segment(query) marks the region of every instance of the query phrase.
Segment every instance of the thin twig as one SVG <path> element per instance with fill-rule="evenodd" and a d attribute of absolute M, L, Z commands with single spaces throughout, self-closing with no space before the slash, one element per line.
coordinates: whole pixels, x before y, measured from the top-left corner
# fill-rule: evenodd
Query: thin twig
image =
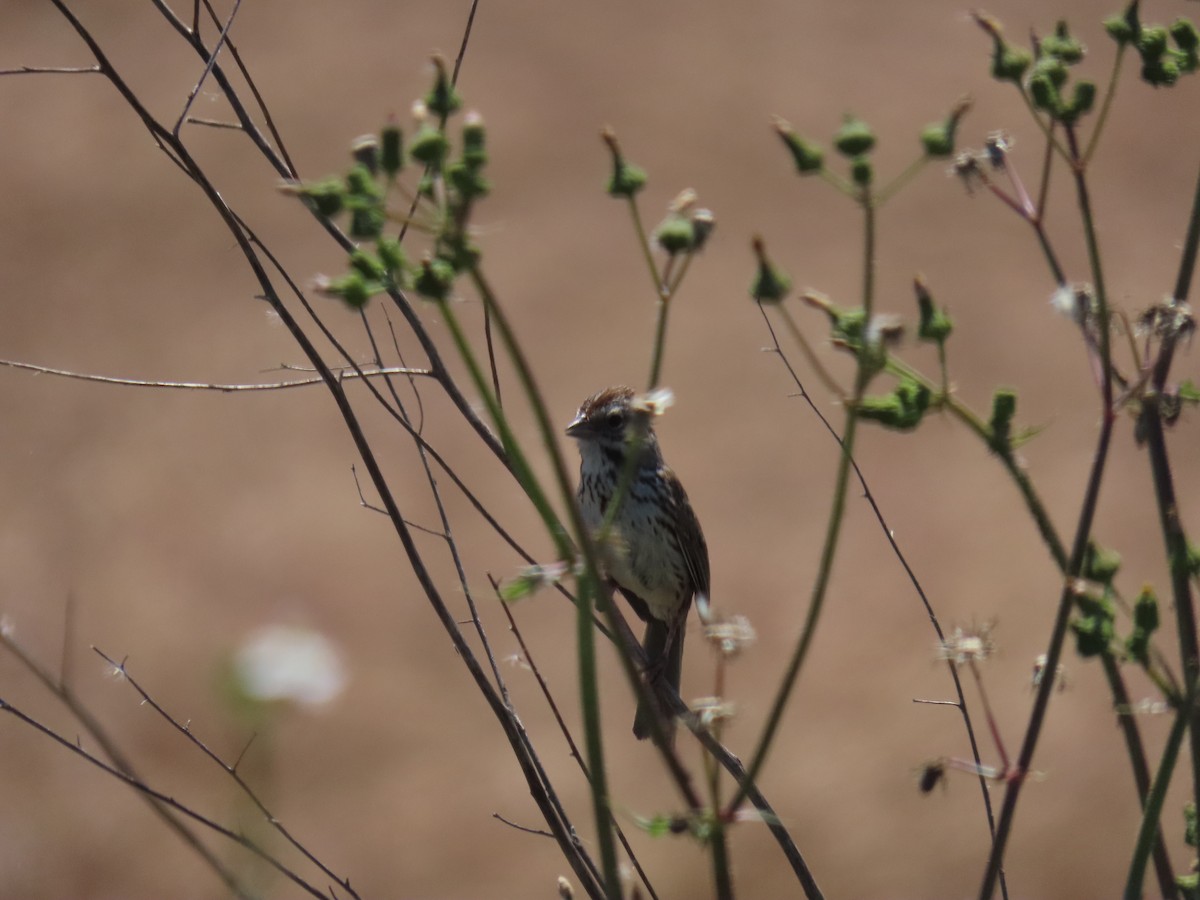
<path fill-rule="evenodd" d="M 870 506 L 895 558 L 899 561 L 928 616 L 939 642 L 944 642 L 945 636 L 939 620 L 924 589 L 900 547 L 878 504 L 876 499 L 857 462 L 852 458 L 851 463 L 864 497 Z M 766 310 L 760 306 L 760 311 L 773 345 L 772 352 L 776 354 L 788 372 L 800 395 L 824 427 L 844 451 L 840 436 L 807 391 L 797 372 L 784 352 Z M 960 711 L 975 765 L 982 767 L 982 759 L 959 673 L 953 663 L 947 663 L 957 698 L 953 703 Z M 986 779 L 980 776 L 979 782 L 990 836 L 994 835 L 995 825 L 990 793 Z M 1001 872 L 1001 893 L 1007 898 L 1007 890 Z"/>
<path fill-rule="evenodd" d="M 171 131 L 175 138 L 179 138 L 180 130 L 187 118 L 189 112 L 205 81 L 215 65 L 218 56 L 240 8 L 242 0 L 234 0 L 234 4 L 227 20 L 221 30 L 216 43 L 209 55 L 204 71 L 191 90 L 180 115 Z M 198 33 L 195 38 L 199 40 Z"/>
<path fill-rule="evenodd" d="M 336 874 L 302 844 L 265 805 L 255 792 L 238 772 L 236 765 L 229 765 L 190 729 L 190 724 L 182 723 L 158 703 L 154 698 L 129 672 L 125 661 L 117 662 L 97 647 L 93 646 L 92 650 L 109 665 L 120 678 L 131 686 L 141 699 L 143 704 L 147 706 L 184 737 L 205 756 L 220 767 L 233 781 L 254 806 L 266 822 L 282 836 L 284 840 L 327 877 L 331 879 L 354 898 L 360 897 L 350 885 L 349 879 Z"/>
<path fill-rule="evenodd" d="M 84 381 L 125 386 L 185 390 L 213 391 L 227 393 L 278 390 L 324 384 L 324 379 L 318 376 L 298 380 L 258 384 L 252 383 L 232 384 L 133 379 L 78 372 L 11 360 L 0 359 L 0 365 L 33 372 Z M 401 367 L 349 370 L 338 371 L 336 377 L 340 380 L 350 380 L 395 375 L 432 377 L 431 370 Z"/>
<path fill-rule="evenodd" d="M 75 696 L 66 678 L 68 667 L 65 656 L 69 646 L 67 637 L 64 633 L 64 659 L 61 665 L 63 676 L 57 681 L 8 633 L 0 627 L 0 644 L 13 654 L 34 677 L 60 701 L 111 761 L 114 768 L 127 779 L 140 783 L 140 777 L 132 763 L 121 748 L 96 717 Z M 147 792 L 141 790 L 139 794 L 150 808 L 218 877 L 229 890 L 242 900 L 251 900 L 253 895 L 240 882 L 238 876 L 223 863 L 178 816 Z M 68 610 L 68 619 L 73 618 Z"/>
<path fill-rule="evenodd" d="M 142 794 L 236 843 L 257 856 L 294 884 L 311 896 L 328 900 L 335 900 L 332 895 L 323 893 L 270 855 L 247 837 L 224 826 L 169 796 L 150 787 L 145 783 L 116 767 L 105 762 L 6 701 L 0 699 L 0 712 L 6 712 L 96 767 Z M 255 895 L 231 885 L 238 895 L 248 900 Z"/>
<path fill-rule="evenodd" d="M 539 829 L 522 826 L 506 818 L 498 812 L 493 812 L 491 817 L 518 831 L 528 834 L 541 837 L 554 838 L 551 833 L 543 829 Z"/>
<path fill-rule="evenodd" d="M 81 67 L 54 67 L 20 66 L 15 68 L 5 69 L 0 69 L 0 76 L 30 74 L 100 74 L 102 70 L 99 66 Z"/>

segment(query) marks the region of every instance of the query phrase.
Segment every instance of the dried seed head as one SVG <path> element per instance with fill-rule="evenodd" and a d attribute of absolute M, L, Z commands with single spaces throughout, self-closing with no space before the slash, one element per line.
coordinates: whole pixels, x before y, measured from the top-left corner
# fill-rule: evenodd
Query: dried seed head
<path fill-rule="evenodd" d="M 967 629 L 958 627 L 941 642 L 938 648 L 938 659 L 948 661 L 957 666 L 968 664 L 984 662 L 995 652 L 995 645 L 991 635 L 995 623 L 990 621 Z"/>
<path fill-rule="evenodd" d="M 736 708 L 734 703 L 715 696 L 696 698 L 692 704 L 692 708 L 698 717 L 701 725 L 705 730 L 711 731 L 716 724 L 732 719 L 736 713 Z"/>
<path fill-rule="evenodd" d="M 739 654 L 756 641 L 756 633 L 746 616 L 736 615 L 724 620 L 718 620 L 706 625 L 704 631 L 706 639 L 725 657 L 731 658 Z"/>
<path fill-rule="evenodd" d="M 1045 654 L 1040 654 L 1036 659 L 1034 664 L 1031 682 L 1031 687 L 1034 691 L 1041 685 L 1045 672 L 1047 658 Z M 1055 688 L 1060 691 L 1064 690 L 1067 685 L 1066 668 L 1061 663 L 1056 666 L 1055 681 Z"/>
<path fill-rule="evenodd" d="M 976 155 L 970 151 L 963 151 L 956 156 L 953 164 L 946 173 L 961 180 L 968 194 L 973 194 L 975 188 L 986 183 Z"/>

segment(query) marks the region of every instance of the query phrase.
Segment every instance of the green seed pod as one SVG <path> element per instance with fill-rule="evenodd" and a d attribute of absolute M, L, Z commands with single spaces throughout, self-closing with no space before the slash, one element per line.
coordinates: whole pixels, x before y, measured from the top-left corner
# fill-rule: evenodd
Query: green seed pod
<path fill-rule="evenodd" d="M 975 21 L 993 40 L 992 68 L 991 73 L 994 78 L 1000 81 L 1010 81 L 1020 86 L 1025 71 L 1032 61 L 1032 55 L 1027 51 L 1009 46 L 1002 37 L 1003 30 L 999 21 L 981 13 L 976 12 L 971 14 Z"/>
<path fill-rule="evenodd" d="M 1159 624 L 1158 601 L 1151 588 L 1147 586 L 1142 591 L 1135 602 L 1132 614 L 1134 629 L 1126 641 L 1126 651 L 1130 658 L 1145 666 L 1150 663 L 1150 641 Z"/>
<path fill-rule="evenodd" d="M 953 322 L 945 311 L 936 308 L 931 295 L 923 280 L 919 277 L 914 280 L 914 288 L 919 309 L 918 338 L 930 342 L 943 343 L 953 331 Z"/>
<path fill-rule="evenodd" d="M 490 182 L 481 175 L 478 169 L 470 166 L 463 162 L 454 162 L 446 170 L 447 181 L 456 189 L 463 200 L 468 202 L 478 197 L 484 196 L 490 192 Z"/>
<path fill-rule="evenodd" d="M 667 254 L 672 255 L 692 249 L 695 241 L 695 230 L 690 219 L 678 213 L 671 213 L 658 225 L 654 233 L 654 240 Z"/>
<path fill-rule="evenodd" d="M 774 128 L 792 155 L 794 161 L 798 171 L 802 174 L 808 174 L 819 172 L 823 167 L 824 152 L 820 146 L 804 139 L 794 133 L 790 126 L 783 118 L 776 117 L 774 121 Z"/>
<path fill-rule="evenodd" d="M 1148 586 L 1143 588 L 1135 602 L 1133 612 L 1133 620 L 1136 628 L 1151 633 L 1157 630 L 1160 624 L 1158 602 L 1154 591 Z"/>
<path fill-rule="evenodd" d="M 875 137 L 869 125 L 861 120 L 847 113 L 844 119 L 842 126 L 834 137 L 834 144 L 837 150 L 843 155 L 850 158 L 859 157 L 870 152 L 873 148 L 875 143 Z"/>
<path fill-rule="evenodd" d="M 406 257 L 399 241 L 388 238 L 381 238 L 377 243 L 376 248 L 379 258 L 387 274 L 397 283 L 401 280 L 399 276 L 403 275 L 407 262 Z"/>
<path fill-rule="evenodd" d="M 1119 553 L 1102 547 L 1094 541 L 1090 541 L 1087 547 L 1081 572 L 1084 578 L 1110 586 L 1121 566 L 1121 558 Z"/>
<path fill-rule="evenodd" d="M 382 280 L 386 274 L 386 269 L 382 262 L 362 249 L 356 249 L 350 255 L 349 259 L 351 268 L 359 273 L 368 280 Z"/>
<path fill-rule="evenodd" d="M 1072 65 L 1081 61 L 1085 54 L 1085 49 L 1081 42 L 1070 34 L 1066 20 L 1059 20 L 1056 26 L 1055 33 L 1042 39 L 1041 44 L 1041 53 L 1053 57 L 1068 65 Z"/>
<path fill-rule="evenodd" d="M 347 173 L 345 179 L 346 192 L 353 198 L 374 200 L 382 196 L 382 191 L 370 169 L 360 162 L 354 164 Z"/>
<path fill-rule="evenodd" d="M 932 395 L 929 389 L 915 381 L 906 378 L 900 381 L 892 393 L 885 395 L 863 397 L 857 408 L 859 414 L 862 418 L 876 422 L 891 430 L 911 431 L 919 425 L 927 409 Z"/>
<path fill-rule="evenodd" d="M 704 208 L 693 210 L 690 218 L 693 231 L 693 239 L 691 249 L 696 252 L 703 248 L 715 227 L 715 217 L 711 210 Z"/>
<path fill-rule="evenodd" d="M 1167 49 L 1168 37 L 1168 30 L 1160 26 L 1148 26 L 1142 28 L 1136 42 L 1137 48 L 1144 60 L 1161 57 Z"/>
<path fill-rule="evenodd" d="M 449 151 L 449 143 L 444 133 L 437 128 L 429 124 L 424 124 L 412 140 L 410 154 L 413 159 L 421 163 L 435 168 L 441 165 Z"/>
<path fill-rule="evenodd" d="M 777 304 L 785 298 L 791 287 L 791 279 L 772 265 L 766 256 L 765 245 L 761 237 L 754 237 L 753 247 L 757 260 L 757 270 L 749 292 L 754 300 L 760 303 Z"/>
<path fill-rule="evenodd" d="M 1057 88 L 1049 77 L 1044 75 L 1036 75 L 1030 80 L 1029 90 L 1032 101 L 1036 108 L 1049 113 L 1057 119 L 1062 110 L 1062 104 L 1061 97 Z"/>
<path fill-rule="evenodd" d="M 379 139 L 374 135 L 362 135 L 353 142 L 351 150 L 352 159 L 368 171 L 372 177 L 377 175 L 380 169 L 380 146 Z"/>
<path fill-rule="evenodd" d="M 1076 638 L 1076 650 L 1081 657 L 1088 658 L 1108 654 L 1113 636 L 1112 620 L 1093 616 L 1072 620 L 1071 626 Z"/>
<path fill-rule="evenodd" d="M 340 297 L 347 305 L 354 309 L 361 309 L 369 302 L 372 292 L 367 282 L 359 272 L 352 271 L 325 286 L 322 292 L 332 296 Z"/>
<path fill-rule="evenodd" d="M 440 302 L 445 301 L 449 296 L 453 286 L 455 275 L 454 269 L 445 259 L 432 259 L 427 256 L 423 261 L 414 281 L 414 289 L 421 295 L 429 299 Z"/>
<path fill-rule="evenodd" d="M 1131 26 L 1123 14 L 1118 14 L 1109 17 L 1104 20 L 1103 24 L 1108 34 L 1120 45 L 1125 45 L 1133 41 L 1137 33 L 1136 29 Z"/>
<path fill-rule="evenodd" d="M 1180 68 L 1176 60 L 1166 57 L 1146 62 L 1141 71 L 1141 77 L 1149 84 L 1156 87 L 1169 87 L 1176 83 L 1180 74 Z"/>
<path fill-rule="evenodd" d="M 381 130 L 380 141 L 381 146 L 380 165 L 383 171 L 389 178 L 393 178 L 402 170 L 404 163 L 402 131 L 395 123 L 390 123 Z"/>
<path fill-rule="evenodd" d="M 1141 26 L 1138 14 L 1138 7 L 1141 0 L 1131 0 L 1124 12 L 1105 19 L 1103 24 L 1109 35 L 1121 45 L 1134 41 L 1141 30 Z"/>
<path fill-rule="evenodd" d="M 997 39 L 993 55 L 992 76 L 997 80 L 1020 84 L 1026 71 L 1032 62 L 1032 55 L 1024 49 L 1011 47 Z"/>
<path fill-rule="evenodd" d="M 1012 452 L 1012 421 L 1015 413 L 1017 398 L 1014 390 L 1001 388 L 996 391 L 993 398 L 993 407 L 990 425 L 990 432 L 989 445 L 994 452 L 1003 457 L 1009 457 Z"/>
<path fill-rule="evenodd" d="M 1089 81 L 1080 81 L 1075 84 L 1072 101 L 1064 109 L 1060 118 L 1065 123 L 1075 122 L 1080 116 L 1087 114 L 1092 108 L 1096 94 L 1096 85 Z"/>
<path fill-rule="evenodd" d="M 1179 18 L 1169 28 L 1169 32 L 1178 47 L 1184 51 L 1196 51 L 1200 46 L 1200 36 L 1195 25 L 1187 19 Z"/>
<path fill-rule="evenodd" d="M 873 179 L 873 168 L 868 157 L 864 156 L 860 156 L 853 159 L 851 163 L 851 176 L 853 181 L 858 185 L 862 187 L 869 186 Z"/>
<path fill-rule="evenodd" d="M 462 104 L 461 98 L 450 81 L 446 68 L 445 61 L 439 56 L 435 56 L 432 60 L 435 70 L 435 77 L 434 84 L 424 100 L 426 108 L 431 112 L 443 118 L 447 117 L 460 108 Z"/>
<path fill-rule="evenodd" d="M 286 193 L 292 193 L 306 200 L 319 215 L 326 218 L 332 218 L 342 211 L 345 202 L 346 184 L 339 178 L 329 178 L 315 183 L 298 185 L 292 184 L 285 184 L 280 187 Z"/>
<path fill-rule="evenodd" d="M 938 122 L 927 125 L 920 133 L 920 140 L 926 155 L 932 158 L 945 158 L 954 154 L 954 137 L 952 129 L 948 129 L 946 122 Z"/>
<path fill-rule="evenodd" d="M 372 240 L 378 238 L 386 223 L 386 216 L 384 210 L 377 204 L 372 203 L 352 207 L 349 231 L 351 237 L 357 240 Z"/>
<path fill-rule="evenodd" d="M 1066 82 L 1069 76 L 1068 67 L 1060 60 L 1054 57 L 1043 56 L 1035 65 L 1030 77 L 1034 79 L 1041 77 L 1048 78 L 1055 88 L 1061 88 Z"/>
<path fill-rule="evenodd" d="M 610 196 L 632 198 L 645 186 L 647 179 L 645 171 L 626 162 L 621 151 L 615 134 L 609 127 L 600 134 L 609 150 L 613 166 L 613 173 L 608 183 L 607 190 Z"/>
<path fill-rule="evenodd" d="M 478 113 L 472 112 L 466 115 L 462 135 L 462 158 L 464 163 L 470 167 L 477 169 L 481 168 L 487 163 L 486 132 L 482 117 Z"/>

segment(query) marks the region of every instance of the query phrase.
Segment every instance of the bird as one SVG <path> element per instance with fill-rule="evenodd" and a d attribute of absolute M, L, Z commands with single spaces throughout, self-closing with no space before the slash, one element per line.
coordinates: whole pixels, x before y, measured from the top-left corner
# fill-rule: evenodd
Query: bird
<path fill-rule="evenodd" d="M 600 548 L 604 574 L 619 590 L 646 626 L 643 645 L 647 661 L 646 676 L 651 688 L 662 678 L 677 692 L 680 687 L 684 638 L 688 613 L 693 601 L 707 605 L 710 586 L 709 554 L 701 526 L 679 478 L 665 462 L 651 422 L 655 410 L 629 387 L 613 386 L 592 395 L 582 403 L 565 433 L 577 442 L 581 460 L 577 498 L 583 522 L 592 533 L 602 525 L 632 452 L 636 454 L 629 486 L 612 521 L 609 537 Z M 657 709 L 639 701 L 632 731 L 640 741 L 651 735 L 651 719 L 658 715 Z M 667 736 L 674 738 L 673 718 L 667 725 Z"/>

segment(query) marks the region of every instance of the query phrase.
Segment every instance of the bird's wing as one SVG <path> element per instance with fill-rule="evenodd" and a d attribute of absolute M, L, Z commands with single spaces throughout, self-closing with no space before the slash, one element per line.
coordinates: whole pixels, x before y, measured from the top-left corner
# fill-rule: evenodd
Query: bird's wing
<path fill-rule="evenodd" d="M 666 479 L 673 489 L 671 499 L 674 510 L 674 518 L 677 524 L 679 544 L 697 595 L 708 598 L 710 589 L 710 571 L 708 550 L 700 524 L 681 483 L 676 477 Z"/>

